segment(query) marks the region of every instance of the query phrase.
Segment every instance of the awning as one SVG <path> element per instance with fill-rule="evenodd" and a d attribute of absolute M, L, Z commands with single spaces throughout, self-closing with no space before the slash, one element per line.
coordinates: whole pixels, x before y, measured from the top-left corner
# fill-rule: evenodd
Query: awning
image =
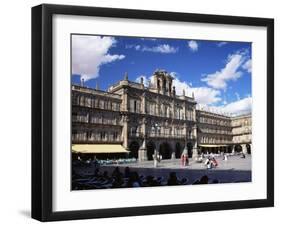
<path fill-rule="evenodd" d="M 197 146 L 204 147 L 226 147 L 229 145 L 222 145 L 208 144 L 201 144 Z"/>
<path fill-rule="evenodd" d="M 127 153 L 130 152 L 126 150 L 122 145 L 118 144 L 75 144 L 73 145 L 72 146 L 72 152 L 77 153 Z"/>

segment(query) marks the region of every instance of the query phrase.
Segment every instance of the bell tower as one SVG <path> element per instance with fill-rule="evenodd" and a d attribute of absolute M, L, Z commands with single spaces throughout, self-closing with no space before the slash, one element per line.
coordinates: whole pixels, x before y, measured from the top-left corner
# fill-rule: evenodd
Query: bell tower
<path fill-rule="evenodd" d="M 154 72 L 153 76 L 153 80 L 154 88 L 158 91 L 156 92 L 165 95 L 172 96 L 173 78 L 169 73 L 164 70 L 158 70 L 158 69 Z"/>

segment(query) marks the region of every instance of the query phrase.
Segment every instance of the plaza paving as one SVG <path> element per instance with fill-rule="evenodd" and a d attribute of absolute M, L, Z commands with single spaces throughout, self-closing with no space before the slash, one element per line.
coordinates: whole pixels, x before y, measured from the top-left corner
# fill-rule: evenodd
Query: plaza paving
<path fill-rule="evenodd" d="M 211 169 L 214 170 L 247 170 L 245 171 L 251 170 L 251 156 L 247 155 L 245 159 L 242 159 L 239 154 L 239 156 L 229 156 L 227 161 L 223 161 L 223 156 L 215 157 L 218 163 L 218 167 Z M 174 160 L 163 160 L 159 163 L 157 164 L 157 168 L 181 169 L 206 169 L 206 166 L 202 163 L 196 163 L 195 161 L 189 160 L 190 161 L 188 166 L 182 167 L 180 163 L 180 159 L 176 159 Z M 154 162 L 152 161 L 145 161 L 141 162 L 133 163 L 118 165 L 119 166 L 123 166 L 121 167 L 127 166 L 137 168 L 155 168 L 154 166 Z"/>
<path fill-rule="evenodd" d="M 189 166 L 182 167 L 180 163 L 180 159 L 172 160 L 162 160 L 155 169 L 153 161 L 147 161 L 135 163 L 126 164 L 118 165 L 102 166 L 100 171 L 108 171 L 110 174 L 114 168 L 118 166 L 122 172 L 127 165 L 132 170 L 137 171 L 139 175 L 145 175 L 143 176 L 151 175 L 155 177 L 164 177 L 166 180 L 169 176 L 170 172 L 176 172 L 178 179 L 187 178 L 188 180 L 188 184 L 192 184 L 198 179 L 205 175 L 209 176 L 210 182 L 217 180 L 221 183 L 244 182 L 251 182 L 251 155 L 246 155 L 245 159 L 238 156 L 229 156 L 227 161 L 223 161 L 222 156 L 216 157 L 218 163 L 218 167 L 211 169 L 207 169 L 204 163 L 197 163 L 191 160 Z"/>

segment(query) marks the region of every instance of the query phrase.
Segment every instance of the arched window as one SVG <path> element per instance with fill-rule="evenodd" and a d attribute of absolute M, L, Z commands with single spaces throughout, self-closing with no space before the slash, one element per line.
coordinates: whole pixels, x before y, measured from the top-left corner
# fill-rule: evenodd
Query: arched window
<path fill-rule="evenodd" d="M 157 83 L 157 88 L 160 89 L 160 80 L 158 78 Z"/>
<path fill-rule="evenodd" d="M 80 105 L 83 106 L 84 106 L 84 96 L 81 96 L 80 99 Z"/>
<path fill-rule="evenodd" d="M 166 91 L 166 79 L 163 79 L 163 87 L 161 87 L 165 90 L 163 91 Z"/>

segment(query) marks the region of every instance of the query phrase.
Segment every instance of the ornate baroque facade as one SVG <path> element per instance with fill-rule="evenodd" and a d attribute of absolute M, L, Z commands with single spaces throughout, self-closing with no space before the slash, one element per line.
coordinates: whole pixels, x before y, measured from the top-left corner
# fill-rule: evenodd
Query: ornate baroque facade
<path fill-rule="evenodd" d="M 196 156 L 198 152 L 214 145 L 218 147 L 232 147 L 236 144 L 240 144 L 245 141 L 245 144 L 251 144 L 251 129 L 250 122 L 251 116 L 232 118 L 225 116 L 196 110 L 196 103 L 195 98 L 186 96 L 184 90 L 181 95 L 176 95 L 175 88 L 173 85 L 173 77 L 163 70 L 156 70 L 153 75 L 151 84 L 146 88 L 142 79 L 139 83 L 129 81 L 127 75 L 120 81 L 116 84 L 109 87 L 108 91 L 103 91 L 76 85 L 72 85 L 72 144 L 121 144 L 125 149 L 129 151 L 129 156 L 137 158 L 141 161 L 144 160 L 151 160 L 155 150 L 161 154 L 163 159 L 179 158 L 184 148 L 187 147 L 189 156 Z M 245 127 L 244 118 L 247 120 L 247 136 L 243 128 Z M 223 150 L 221 149 L 214 149 L 213 151 Z"/>

